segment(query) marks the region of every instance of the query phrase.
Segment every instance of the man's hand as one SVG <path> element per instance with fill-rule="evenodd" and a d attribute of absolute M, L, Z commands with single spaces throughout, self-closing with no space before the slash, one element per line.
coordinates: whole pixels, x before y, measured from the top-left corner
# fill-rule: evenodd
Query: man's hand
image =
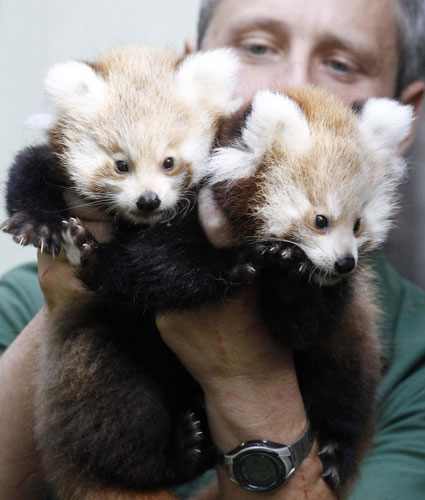
<path fill-rule="evenodd" d="M 75 276 L 72 268 L 68 261 L 63 250 L 59 255 L 54 257 L 44 253 L 38 252 L 39 274 L 39 280 L 49 312 L 53 312 L 56 308 L 76 300 L 83 300 L 89 293 L 81 282 Z M 93 235 L 97 241 L 102 242 L 108 241 L 112 236 L 112 224 L 110 218 L 104 213 L 89 207 L 79 198 L 76 195 L 67 193 L 66 198 L 72 214 L 80 218 L 86 227 Z"/>
<path fill-rule="evenodd" d="M 224 452 L 228 452 L 244 441 L 255 439 L 265 439 L 288 445 L 298 439 L 305 429 L 307 420 L 290 349 L 285 346 L 276 343 L 264 326 L 257 308 L 258 289 L 253 285 L 219 304 L 194 311 L 187 311 L 158 315 L 157 325 L 164 340 L 203 388 L 210 431 L 215 445 Z M 315 444 L 295 475 L 286 485 L 274 492 L 260 495 L 265 499 L 298 500 L 302 498 L 313 498 L 317 500 L 329 500 L 335 497 L 321 477 L 322 467 Z M 203 189 L 199 199 L 199 215 L 201 224 L 212 244 L 218 247 L 232 245 L 232 239 L 230 227 L 209 190 Z M 231 482 L 223 469 L 218 467 L 220 496 L 211 491 L 211 500 L 218 498 L 236 500 L 257 498 L 258 494 L 245 491 Z"/>
<path fill-rule="evenodd" d="M 221 304 L 196 311 L 176 313 L 158 316 L 157 323 L 163 339 L 179 357 L 181 361 L 203 388 L 212 432 L 216 432 L 215 444 L 226 452 L 247 439 L 294 440 L 304 431 L 306 423 L 305 413 L 293 365 L 291 351 L 275 343 L 262 324 L 256 306 L 256 288 L 247 288 L 231 299 Z M 220 424 L 227 422 L 225 428 L 215 428 Z"/>
<path fill-rule="evenodd" d="M 301 436 L 306 426 L 306 416 L 290 350 L 276 343 L 265 329 L 259 317 L 256 305 L 256 293 L 255 286 L 244 290 L 230 300 L 218 305 L 207 307 L 201 310 L 161 315 L 157 317 L 157 324 L 163 339 L 202 386 L 205 396 L 205 402 L 211 434 L 215 445 L 224 452 L 229 451 L 244 441 L 255 439 L 265 439 L 289 445 Z M 336 498 L 321 477 L 322 467 L 315 444 L 295 475 L 286 485 L 274 492 L 262 494 L 262 498 L 293 500 L 312 497 L 316 500 L 328 500 Z M 231 483 L 223 469 L 219 467 L 220 498 L 234 500 L 256 498 L 259 493 L 250 493 Z"/>

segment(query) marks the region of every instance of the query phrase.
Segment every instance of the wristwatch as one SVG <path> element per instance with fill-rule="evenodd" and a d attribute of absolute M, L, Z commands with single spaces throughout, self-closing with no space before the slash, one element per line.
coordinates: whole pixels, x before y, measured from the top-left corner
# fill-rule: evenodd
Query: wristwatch
<path fill-rule="evenodd" d="M 250 491 L 263 492 L 271 491 L 279 487 L 289 480 L 298 468 L 311 449 L 314 439 L 310 424 L 308 422 L 306 429 L 300 438 L 289 446 L 265 440 L 255 440 L 244 442 L 231 451 L 220 456 L 222 464 L 231 480 L 243 488 Z"/>

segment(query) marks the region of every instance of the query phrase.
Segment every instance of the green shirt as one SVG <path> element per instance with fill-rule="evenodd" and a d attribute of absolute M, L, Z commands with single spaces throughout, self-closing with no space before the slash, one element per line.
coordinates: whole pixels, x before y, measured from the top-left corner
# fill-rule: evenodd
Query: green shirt
<path fill-rule="evenodd" d="M 425 496 L 425 294 L 412 284 L 400 278 L 388 264 L 378 259 L 375 266 L 377 273 L 377 286 L 381 307 L 384 312 L 380 332 L 385 356 L 389 363 L 389 369 L 379 386 L 378 397 L 379 423 L 372 450 L 363 463 L 361 473 L 348 500 L 424 500 Z M 39 310 L 44 300 L 38 285 L 36 264 L 28 264 L 13 270 L 0 279 L 0 354 Z M 184 499 L 197 488 L 212 478 L 214 474 L 210 472 L 193 484 L 183 486 L 177 489 L 179 496 Z"/>

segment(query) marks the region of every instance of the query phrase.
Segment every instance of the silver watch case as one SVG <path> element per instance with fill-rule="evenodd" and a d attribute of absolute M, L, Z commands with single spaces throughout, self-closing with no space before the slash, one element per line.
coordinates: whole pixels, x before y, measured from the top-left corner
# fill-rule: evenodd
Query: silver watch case
<path fill-rule="evenodd" d="M 222 464 L 231 480 L 248 491 L 263 492 L 275 490 L 284 484 L 291 478 L 311 449 L 314 439 L 309 424 L 300 439 L 289 446 L 265 440 L 256 440 L 243 443 L 228 453 L 222 455 Z"/>

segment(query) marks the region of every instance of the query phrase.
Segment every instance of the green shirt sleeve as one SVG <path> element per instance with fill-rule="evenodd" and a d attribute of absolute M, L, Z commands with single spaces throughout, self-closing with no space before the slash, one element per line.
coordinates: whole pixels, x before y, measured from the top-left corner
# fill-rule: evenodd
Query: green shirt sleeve
<path fill-rule="evenodd" d="M 2 276 L 0 280 L 0 355 L 39 310 L 43 303 L 43 296 L 38 283 L 36 263 L 29 263 L 16 268 Z"/>
<path fill-rule="evenodd" d="M 360 475 L 348 500 L 423 500 L 425 496 L 425 295 L 423 291 L 399 277 L 393 269 L 382 261 L 378 261 L 376 267 L 378 275 L 378 292 L 384 314 L 381 326 L 381 336 L 384 355 L 389 363 L 389 369 L 380 384 L 378 392 L 378 427 L 371 451 L 364 461 Z"/>

